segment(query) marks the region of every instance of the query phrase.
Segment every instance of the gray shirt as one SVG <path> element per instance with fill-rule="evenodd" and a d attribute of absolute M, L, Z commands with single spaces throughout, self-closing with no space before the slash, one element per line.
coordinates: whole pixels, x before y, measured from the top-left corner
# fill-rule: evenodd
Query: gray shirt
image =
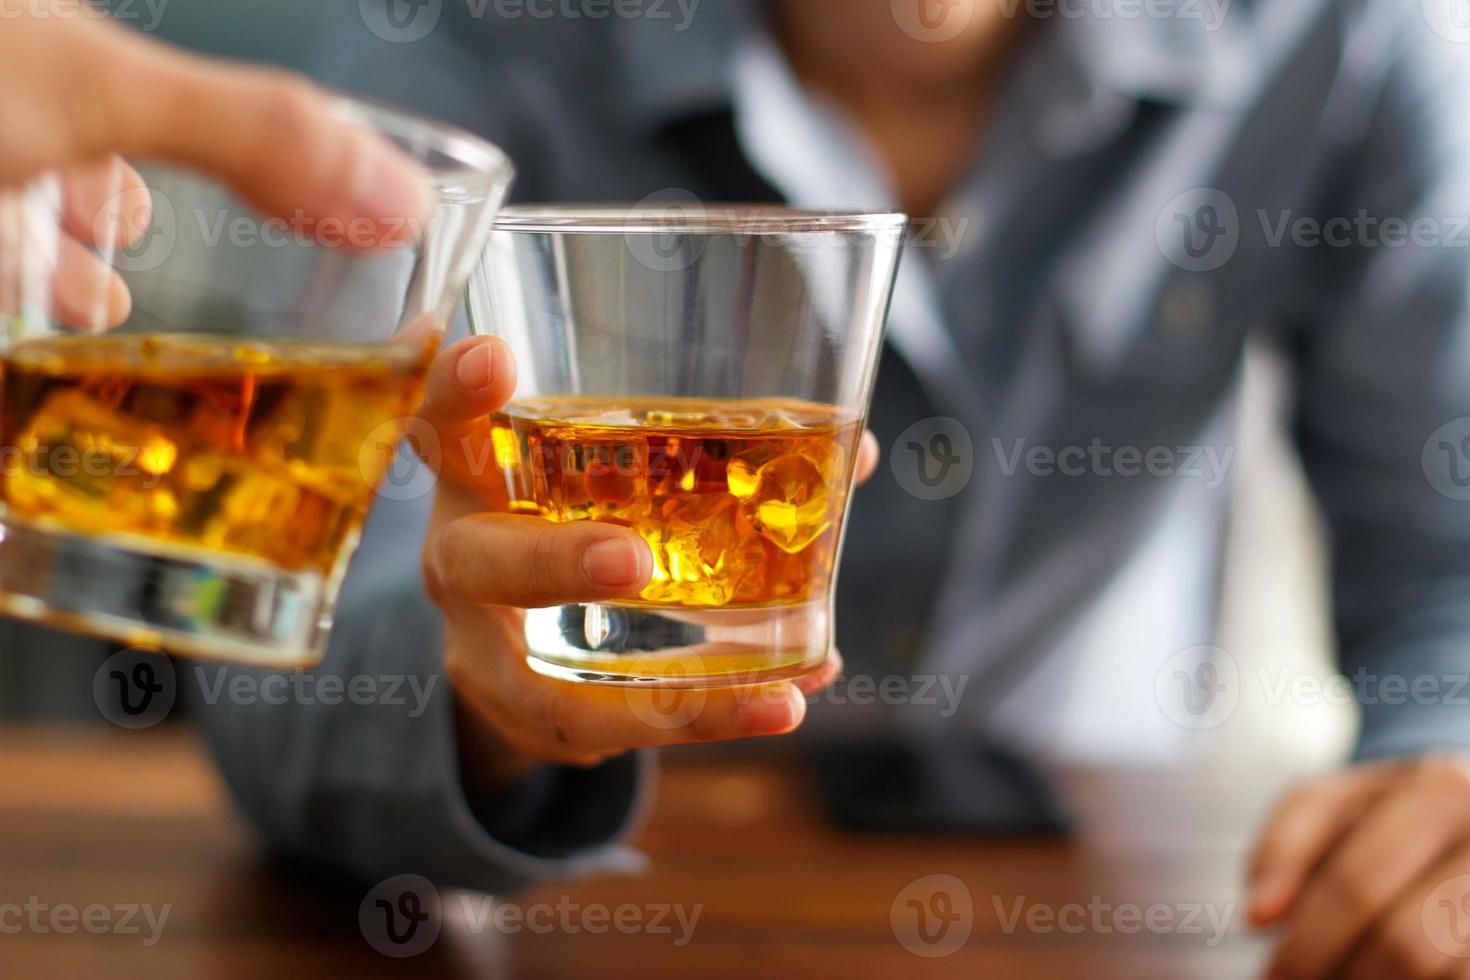
<path fill-rule="evenodd" d="M 1446 679 L 1469 672 L 1470 483 L 1467 285 L 1470 281 L 1470 123 L 1460 108 L 1470 46 L 1402 0 L 1239 0 L 1225 9 L 1182 1 L 1172 16 L 1052 18 L 1032 24 L 1009 68 L 974 171 L 941 217 L 973 217 L 974 231 L 950 254 L 921 238 L 905 258 L 927 284 L 897 305 L 871 425 L 897 461 L 857 497 L 839 587 L 838 639 L 854 673 L 969 677 L 964 709 L 946 717 L 913 703 L 883 713 L 839 712 L 914 748 L 941 806 L 984 808 L 964 787 L 984 784 L 967 769 L 977 746 L 1019 744 L 1003 710 L 1009 691 L 1046 671 L 1043 661 L 1186 494 L 1199 501 L 1188 534 L 1165 536 L 1173 567 L 1211 573 L 1232 487 L 1192 479 L 1180 452 L 1213 446 L 1221 459 L 1246 338 L 1273 342 L 1292 366 L 1294 436 L 1331 530 L 1335 616 L 1343 672 Z M 329 81 L 455 121 L 499 141 L 518 163 L 520 200 L 636 200 L 675 189 L 710 201 L 799 195 L 774 154 L 756 152 L 735 111 L 738 51 L 756 28 L 746 4 L 721 0 L 682 20 L 679 6 L 659 3 L 640 18 L 533 17 L 533 5 L 419 5 L 439 18 L 427 34 L 362 17 L 362 5 L 313 9 L 312 69 Z M 456 773 L 448 699 L 441 685 L 416 715 L 407 706 L 242 703 L 221 697 L 198 712 L 232 787 L 269 840 L 369 876 L 419 870 L 440 883 L 498 889 L 544 873 L 629 860 L 613 843 L 638 797 L 635 759 L 586 772 L 548 770 L 506 800 L 466 800 Z M 416 575 L 424 505 L 382 502 L 351 576 L 324 674 L 437 678 L 440 625 Z M 1362 758 L 1470 746 L 1470 728 L 1448 700 L 1378 698 L 1364 705 Z M 969 436 L 973 474 L 958 494 L 928 501 L 916 468 L 941 416 Z M 0 643 L 46 651 L 54 638 L 6 626 Z M 1211 610 L 1202 602 L 1180 629 L 1208 643 Z M 38 691 L 46 668 L 22 658 Z"/>

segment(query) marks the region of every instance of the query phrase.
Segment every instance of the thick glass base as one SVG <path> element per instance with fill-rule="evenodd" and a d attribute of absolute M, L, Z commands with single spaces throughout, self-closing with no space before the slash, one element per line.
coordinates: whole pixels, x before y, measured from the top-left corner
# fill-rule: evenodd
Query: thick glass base
<path fill-rule="evenodd" d="M 243 557 L 179 547 L 136 536 L 88 536 L 0 517 L 0 613 L 128 645 L 154 647 L 185 655 L 282 668 L 313 666 L 322 659 L 331 618 L 330 587 L 321 573 L 287 573 L 269 564 Z"/>
<path fill-rule="evenodd" d="M 715 688 L 753 685 L 801 676 L 821 666 L 828 654 L 831 640 L 829 600 L 824 599 L 802 605 L 749 609 L 685 609 L 606 604 L 581 604 L 528 611 L 524 625 L 531 667 L 541 673 L 572 682 L 669 688 Z"/>

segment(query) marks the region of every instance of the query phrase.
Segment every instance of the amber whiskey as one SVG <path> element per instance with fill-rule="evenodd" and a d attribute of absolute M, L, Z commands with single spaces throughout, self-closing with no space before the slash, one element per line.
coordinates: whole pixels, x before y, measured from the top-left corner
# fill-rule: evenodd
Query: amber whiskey
<path fill-rule="evenodd" d="M 0 363 L 0 517 L 90 534 L 135 536 L 260 559 L 290 571 L 330 571 L 361 529 L 377 483 L 390 462 L 401 422 L 418 404 L 430 352 L 427 348 L 287 342 L 263 343 L 204 335 L 119 335 L 28 341 L 7 350 Z"/>
<path fill-rule="evenodd" d="M 699 607 L 765 607 L 802 603 L 823 597 L 831 579 L 861 428 L 860 422 L 830 407 L 786 399 L 707 401 L 688 399 L 568 398 L 518 400 L 491 418 L 494 458 L 508 489 L 507 509 L 559 521 L 596 520 L 633 528 L 648 542 L 656 561 L 653 579 L 634 604 Z"/>

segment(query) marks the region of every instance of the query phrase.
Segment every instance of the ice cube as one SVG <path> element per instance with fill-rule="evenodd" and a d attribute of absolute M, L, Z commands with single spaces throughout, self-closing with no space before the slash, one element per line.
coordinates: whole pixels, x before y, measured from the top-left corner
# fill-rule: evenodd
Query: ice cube
<path fill-rule="evenodd" d="M 652 583 L 642 596 L 646 599 L 707 606 L 728 604 L 748 576 L 759 573 L 765 556 L 757 540 L 742 531 L 738 501 L 728 494 L 705 494 L 663 499 L 659 516 L 636 525 L 654 553 L 655 571 Z"/>
<path fill-rule="evenodd" d="M 830 494 L 823 472 L 805 455 L 787 454 L 775 458 L 761 466 L 755 475 L 755 491 L 741 499 L 742 512 L 760 534 L 787 553 L 797 553 L 808 547 L 831 527 Z"/>

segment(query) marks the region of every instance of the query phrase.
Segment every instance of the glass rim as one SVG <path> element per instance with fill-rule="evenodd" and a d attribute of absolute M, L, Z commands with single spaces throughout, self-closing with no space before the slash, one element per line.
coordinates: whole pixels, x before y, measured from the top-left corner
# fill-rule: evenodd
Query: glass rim
<path fill-rule="evenodd" d="M 489 194 L 499 184 L 513 178 L 515 169 L 508 155 L 497 145 L 458 126 L 361 97 L 333 93 L 333 110 L 341 118 L 369 126 L 395 140 L 410 151 L 429 149 L 451 160 L 458 166 L 424 166 L 437 178 L 452 178 L 460 188 L 470 187 L 481 194 Z"/>
<path fill-rule="evenodd" d="M 869 233 L 896 232 L 906 227 L 910 219 L 905 213 L 893 211 L 823 210 L 776 205 L 674 203 L 617 205 L 599 204 L 512 204 L 501 209 L 494 222 L 492 231 L 513 233 L 628 234 L 735 234 L 755 236 L 803 233 Z"/>

